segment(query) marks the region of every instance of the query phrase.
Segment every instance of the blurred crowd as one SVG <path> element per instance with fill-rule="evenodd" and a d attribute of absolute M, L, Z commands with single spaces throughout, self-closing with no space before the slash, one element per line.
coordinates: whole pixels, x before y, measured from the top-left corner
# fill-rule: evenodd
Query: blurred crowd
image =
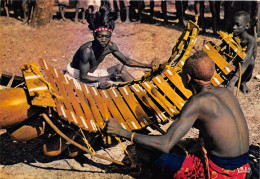
<path fill-rule="evenodd" d="M 197 15 L 199 18 L 199 24 L 201 28 L 201 33 L 209 32 L 216 35 L 219 30 L 231 32 L 232 16 L 236 11 L 245 11 L 249 13 L 251 18 L 250 21 L 250 26 L 249 33 L 256 37 L 259 35 L 259 10 L 260 2 L 256 1 L 226 1 L 222 0 L 198 1 L 187 1 L 179 0 L 177 1 L 165 0 L 94 0 L 55 0 L 53 11 L 56 17 L 63 19 L 64 21 L 69 18 L 73 18 L 75 22 L 81 21 L 82 23 L 86 23 L 85 19 L 87 15 L 96 13 L 102 3 L 109 2 L 113 11 L 118 13 L 118 21 L 125 23 L 127 23 L 139 21 L 143 23 L 156 23 L 161 21 L 164 24 L 177 24 L 182 26 L 186 24 L 186 20 L 194 20 Z M 32 15 L 33 8 L 36 0 L 1 0 L 1 15 L 5 15 L 9 18 L 9 11 L 13 12 L 12 16 L 23 20 L 23 23 L 27 23 Z M 68 9 L 72 9 L 76 9 L 73 13 L 72 17 L 68 15 Z M 203 15 L 206 13 L 211 15 Z M 73 11 L 69 10 L 70 14 Z M 209 31 L 206 29 L 212 29 Z"/>

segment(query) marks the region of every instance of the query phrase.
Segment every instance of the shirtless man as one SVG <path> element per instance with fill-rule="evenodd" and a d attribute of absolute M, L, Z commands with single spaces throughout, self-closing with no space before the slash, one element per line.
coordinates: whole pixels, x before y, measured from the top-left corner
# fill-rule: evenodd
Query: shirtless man
<path fill-rule="evenodd" d="M 123 65 L 133 67 L 148 68 L 152 69 L 152 64 L 145 64 L 134 60 L 130 58 L 125 55 L 120 51 L 115 43 L 111 41 L 112 32 L 114 28 L 115 24 L 114 22 L 115 18 L 112 13 L 109 4 L 104 4 L 98 13 L 100 14 L 104 13 L 105 17 L 101 15 L 97 16 L 92 16 L 95 18 L 88 19 L 89 24 L 89 28 L 93 31 L 94 40 L 87 42 L 80 47 L 75 54 L 73 58 L 72 62 L 67 65 L 67 70 L 71 76 L 78 79 L 83 82 L 90 84 L 99 84 L 103 82 L 105 83 L 110 80 L 114 80 L 119 77 L 123 81 L 132 81 L 134 78 L 130 73 L 123 69 Z M 97 70 L 98 66 L 110 52 L 115 57 L 123 64 L 119 64 L 104 70 Z M 100 16 L 104 19 L 99 19 Z M 99 24 L 101 20 L 102 24 Z"/>
<path fill-rule="evenodd" d="M 247 87 L 246 83 L 251 79 L 254 67 L 256 57 L 257 53 L 257 48 L 256 41 L 254 37 L 248 34 L 247 30 L 249 29 L 250 17 L 249 13 L 244 11 L 239 11 L 234 14 L 233 25 L 233 33 L 234 37 L 238 37 L 241 41 L 241 45 L 243 48 L 246 47 L 246 53 L 247 55 L 242 64 L 241 67 L 242 78 L 241 83 L 241 91 L 244 93 L 248 93 L 249 91 L 248 87 Z M 239 70 L 237 70 L 235 75 L 234 76 L 230 81 L 228 87 L 232 92 L 236 84 L 239 78 Z"/>
<path fill-rule="evenodd" d="M 191 176 L 202 177 L 200 176 L 207 172 L 203 169 L 202 162 L 199 158 L 193 155 L 184 156 L 171 153 L 171 150 L 177 143 L 192 127 L 196 127 L 200 132 L 199 136 L 204 140 L 205 148 L 207 150 L 209 161 L 209 170 L 211 177 L 216 175 L 220 176 L 238 177 L 245 177 L 248 167 L 249 137 L 247 123 L 239 104 L 237 100 L 228 89 L 221 87 L 216 87 L 211 84 L 210 80 L 214 73 L 215 69 L 215 64 L 204 51 L 197 52 L 187 60 L 183 68 L 182 79 L 185 86 L 193 92 L 193 96 L 187 101 L 181 112 L 180 117 L 173 122 L 164 135 L 152 136 L 141 134 L 125 130 L 120 125 L 115 119 L 107 119 L 105 128 L 107 133 L 114 136 L 120 136 L 142 146 L 146 146 L 146 149 L 152 149 L 158 152 L 161 156 L 152 162 L 153 164 L 168 176 L 176 178 L 180 177 L 185 178 L 191 178 Z"/>

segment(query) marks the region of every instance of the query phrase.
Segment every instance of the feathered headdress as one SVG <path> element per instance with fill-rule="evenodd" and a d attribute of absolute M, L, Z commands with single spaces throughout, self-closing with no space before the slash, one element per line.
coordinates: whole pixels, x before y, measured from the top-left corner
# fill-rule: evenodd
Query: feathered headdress
<path fill-rule="evenodd" d="M 94 14 L 89 14 L 87 21 L 89 24 L 88 26 L 90 30 L 93 30 L 93 32 L 96 32 L 100 30 L 104 30 L 113 31 L 115 26 L 115 22 L 114 22 L 118 17 L 117 13 L 113 12 L 111 12 L 111 6 L 109 2 L 104 2 L 101 6 L 99 10 L 99 11 Z"/>

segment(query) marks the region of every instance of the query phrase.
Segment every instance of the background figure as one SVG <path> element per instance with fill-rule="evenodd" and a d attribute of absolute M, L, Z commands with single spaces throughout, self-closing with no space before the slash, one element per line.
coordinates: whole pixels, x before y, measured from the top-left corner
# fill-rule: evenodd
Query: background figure
<path fill-rule="evenodd" d="M 5 12 L 7 17 L 11 16 L 10 15 L 9 11 L 12 10 L 13 10 L 15 19 L 16 18 L 19 19 L 19 15 L 22 19 L 23 17 L 23 24 L 28 23 L 30 19 L 32 16 L 35 5 L 35 0 L 0 0 L 0 10 L 2 7 Z M 0 14 L 1 16 L 1 11 Z"/>
<path fill-rule="evenodd" d="M 120 18 L 122 22 L 130 22 L 129 17 L 129 11 L 130 5 L 129 0 L 109 0 L 109 1 L 111 5 L 112 11 L 116 12 L 120 14 Z"/>
<path fill-rule="evenodd" d="M 211 1 L 209 1 L 210 6 L 210 10 L 212 14 L 212 26 L 213 34 L 216 35 L 217 35 L 217 24 L 221 23 L 220 22 L 220 5 L 221 1 L 217 1 L 213 0 Z M 199 16 L 200 26 L 202 29 L 201 33 L 203 34 L 206 33 L 205 19 L 204 14 L 205 10 L 205 6 L 204 2 L 206 1 L 195 1 L 195 14 L 198 14 L 199 11 L 200 17 Z"/>
<path fill-rule="evenodd" d="M 168 24 L 167 8 L 167 2 L 166 0 L 162 0 L 161 2 L 161 6 L 162 16 L 164 20 L 164 23 L 167 24 Z M 150 23 L 154 23 L 153 19 L 154 15 L 154 0 L 150 0 Z"/>
<path fill-rule="evenodd" d="M 232 31 L 232 21 L 230 21 L 230 17 L 231 17 L 238 11 L 245 11 L 249 13 L 250 17 L 250 28 L 248 29 L 248 33 L 256 38 L 257 38 L 257 29 L 258 17 L 259 19 L 258 14 L 260 3 L 256 1 L 225 1 L 224 4 L 224 17 L 225 31 L 229 32 L 230 34 Z"/>
<path fill-rule="evenodd" d="M 250 91 L 247 86 L 246 83 L 251 79 L 255 63 L 255 61 L 257 53 L 257 47 L 255 38 L 248 33 L 247 31 L 250 27 L 250 16 L 248 12 L 244 11 L 237 11 L 234 15 L 233 19 L 232 32 L 234 37 L 238 37 L 242 48 L 246 48 L 246 54 L 247 54 L 241 66 L 241 75 L 242 73 L 241 80 L 241 84 L 240 88 L 243 93 L 247 93 Z M 240 69 L 236 69 L 236 73 L 232 79 L 230 81 L 228 85 L 228 88 L 232 91 L 239 78 Z"/>
<path fill-rule="evenodd" d="M 101 5 L 101 0 L 88 0 L 88 4 L 87 5 L 90 10 L 91 7 L 91 13 L 93 13 L 93 14 L 99 11 L 99 9 Z"/>
<path fill-rule="evenodd" d="M 142 12 L 145 8 L 145 5 L 144 0 L 137 1 L 135 0 L 130 0 L 129 16 L 129 20 L 132 21 L 134 21 L 135 18 L 135 21 L 142 21 Z"/>
<path fill-rule="evenodd" d="M 179 21 L 178 23 L 183 26 L 185 26 L 185 12 L 188 6 L 188 1 L 185 1 L 181 0 L 179 1 L 175 1 L 176 9 L 177 17 Z"/>
<path fill-rule="evenodd" d="M 66 21 L 65 14 L 65 9 L 75 9 L 73 8 L 77 9 L 75 11 L 75 15 L 74 20 L 76 24 L 78 21 L 79 10 L 81 10 L 82 14 L 82 21 L 83 25 L 85 23 L 84 19 L 85 21 L 85 16 L 86 8 L 88 5 L 88 1 L 80 0 L 56 0 L 57 5 L 58 3 L 59 9 L 59 10 L 62 20 Z"/>

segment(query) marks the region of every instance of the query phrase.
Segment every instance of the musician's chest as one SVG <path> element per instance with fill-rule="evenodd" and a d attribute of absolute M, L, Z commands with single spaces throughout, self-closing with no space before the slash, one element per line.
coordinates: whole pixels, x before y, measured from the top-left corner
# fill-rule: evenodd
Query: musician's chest
<path fill-rule="evenodd" d="M 107 52 L 102 52 L 104 53 L 100 53 L 96 54 L 98 53 L 92 55 L 90 61 L 89 60 L 90 66 L 90 68 L 93 68 L 99 65 L 109 53 Z"/>

